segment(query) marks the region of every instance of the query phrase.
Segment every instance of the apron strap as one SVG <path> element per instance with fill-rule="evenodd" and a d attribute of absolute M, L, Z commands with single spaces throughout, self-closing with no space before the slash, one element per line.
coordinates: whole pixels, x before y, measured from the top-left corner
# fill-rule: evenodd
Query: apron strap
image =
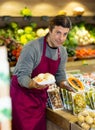
<path fill-rule="evenodd" d="M 44 45 L 43 50 L 43 55 L 45 55 L 46 49 L 46 35 L 44 38 L 44 43 L 43 47 Z"/>

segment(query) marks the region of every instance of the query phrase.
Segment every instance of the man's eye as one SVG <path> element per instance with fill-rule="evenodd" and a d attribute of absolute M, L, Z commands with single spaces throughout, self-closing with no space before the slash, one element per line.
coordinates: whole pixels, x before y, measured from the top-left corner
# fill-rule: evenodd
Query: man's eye
<path fill-rule="evenodd" d="M 55 32 L 58 33 L 60 32 Z"/>
<path fill-rule="evenodd" d="M 66 34 L 68 33 L 64 33 L 64 36 L 68 35 Z"/>
<path fill-rule="evenodd" d="M 60 34 L 60 32 L 55 32 L 58 34 Z"/>
<path fill-rule="evenodd" d="M 66 33 L 64 33 L 64 36 L 68 34 Z"/>

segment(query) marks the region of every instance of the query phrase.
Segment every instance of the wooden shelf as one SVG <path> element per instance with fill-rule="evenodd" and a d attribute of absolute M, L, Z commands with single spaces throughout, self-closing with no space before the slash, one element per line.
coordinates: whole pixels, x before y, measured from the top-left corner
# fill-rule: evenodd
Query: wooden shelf
<path fill-rule="evenodd" d="M 17 22 L 21 28 L 22 27 L 28 25 L 32 22 L 33 22 L 37 23 L 38 27 L 39 29 L 39 27 L 43 27 L 43 28 L 48 26 L 49 20 L 53 17 L 46 16 L 42 16 L 38 17 L 34 16 L 28 17 L 19 17 L 7 16 L 4 16 L 0 17 L 0 27 L 3 27 L 7 24 L 11 22 Z M 95 16 L 68 16 L 70 17 L 73 24 L 80 23 L 78 22 L 85 21 L 87 23 L 91 24 L 95 24 Z"/>
<path fill-rule="evenodd" d="M 82 130 L 76 123 L 77 119 L 76 116 L 72 115 L 70 112 L 63 110 L 57 110 L 55 111 L 49 108 L 47 108 L 47 121 L 48 119 L 47 124 L 48 122 L 47 126 L 47 130 L 52 130 L 48 128 L 53 128 L 55 130 Z M 50 125 L 52 126 L 49 126 Z"/>

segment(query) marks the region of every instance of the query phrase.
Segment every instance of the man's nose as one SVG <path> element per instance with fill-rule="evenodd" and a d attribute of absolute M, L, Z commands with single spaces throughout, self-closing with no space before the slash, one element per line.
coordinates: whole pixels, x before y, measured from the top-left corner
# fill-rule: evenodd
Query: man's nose
<path fill-rule="evenodd" d="M 61 35 L 60 38 L 61 41 L 63 41 L 67 38 L 63 35 Z"/>

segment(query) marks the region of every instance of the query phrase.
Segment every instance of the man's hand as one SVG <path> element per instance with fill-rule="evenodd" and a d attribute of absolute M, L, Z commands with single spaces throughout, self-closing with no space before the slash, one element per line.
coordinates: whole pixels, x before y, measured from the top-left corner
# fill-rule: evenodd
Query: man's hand
<path fill-rule="evenodd" d="M 41 85 L 37 83 L 32 79 L 29 85 L 29 88 L 32 89 L 32 88 L 41 89 L 48 87 L 48 85 Z"/>
<path fill-rule="evenodd" d="M 71 87 L 67 81 L 61 81 L 59 86 L 62 88 L 66 89 L 70 91 L 75 92 L 75 90 Z"/>

